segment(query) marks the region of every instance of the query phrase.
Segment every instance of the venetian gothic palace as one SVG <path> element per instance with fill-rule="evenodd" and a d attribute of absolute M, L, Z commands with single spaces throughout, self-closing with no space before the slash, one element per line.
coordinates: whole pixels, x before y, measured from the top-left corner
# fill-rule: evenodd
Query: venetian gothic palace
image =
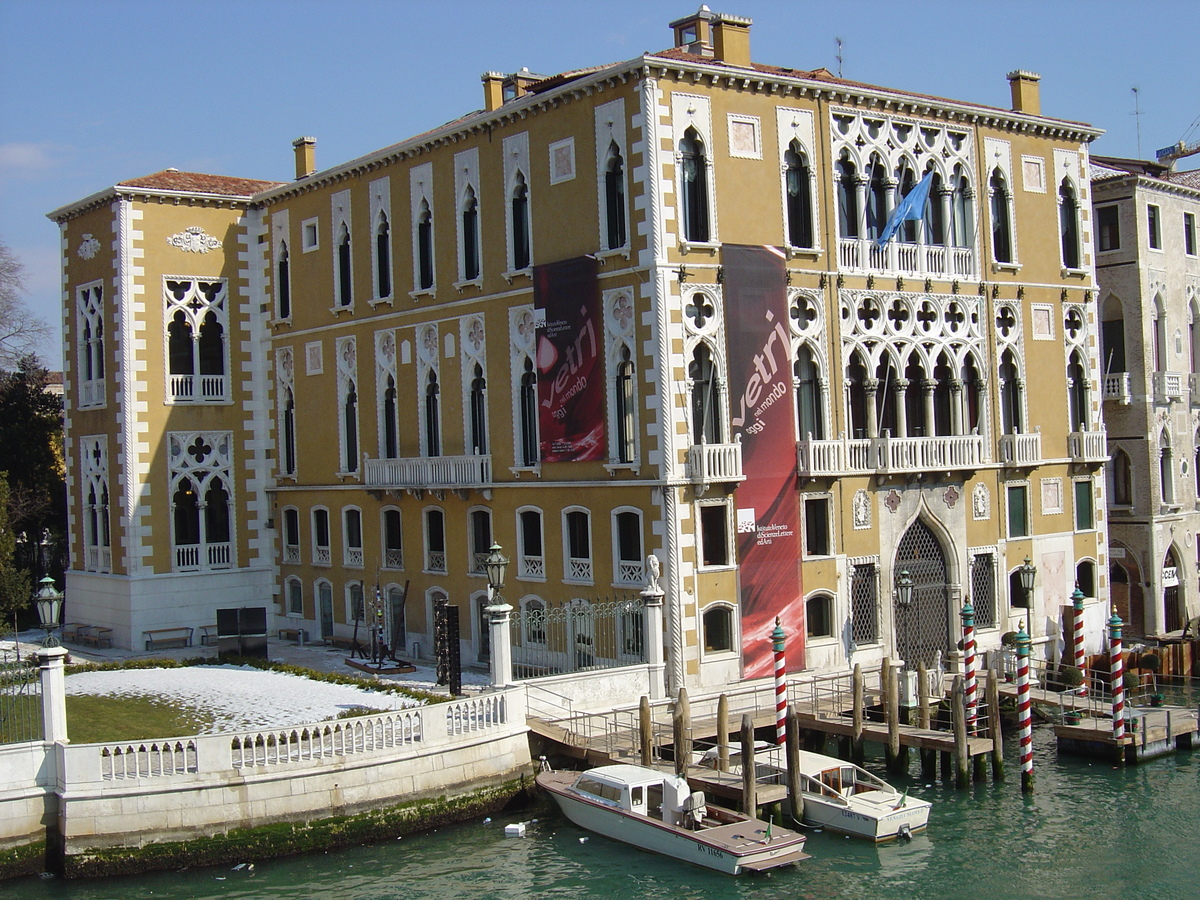
<path fill-rule="evenodd" d="M 61 228 L 71 549 L 67 619 L 111 628 L 116 645 L 140 647 L 148 630 L 213 625 L 219 608 L 266 607 L 271 627 L 319 640 L 350 635 L 364 608 L 378 604 L 404 654 L 431 658 L 438 601 L 458 606 L 463 663 L 485 663 L 490 652 L 484 560 L 495 542 L 510 560 L 503 598 L 514 607 L 512 647 L 566 669 L 644 655 L 640 618 L 588 616 L 602 605 L 629 608 L 661 567 L 667 687 L 711 687 L 767 673 L 775 617 L 788 633 L 789 670 L 870 666 L 886 656 L 938 666 L 958 654 L 961 609 L 970 601 L 984 651 L 1024 621 L 1039 656 L 1058 658 L 1064 610 L 1079 587 L 1091 644 L 1109 613 L 1104 430 L 1087 150 L 1099 129 L 1041 114 L 1037 74 L 1011 72 L 1011 109 L 940 99 L 752 60 L 750 19 L 701 10 L 672 23 L 673 47 L 614 64 L 553 75 L 484 73 L 482 109 L 363 157 L 320 170 L 311 137 L 295 141 L 295 179 L 286 184 L 168 170 L 122 182 L 51 213 Z M 899 201 L 925 182 L 929 200 L 886 241 L 877 241 Z M 897 578 L 913 579 L 911 603 L 897 603 Z M 1027 560 L 1037 571 L 1031 593 L 1018 577 Z"/>

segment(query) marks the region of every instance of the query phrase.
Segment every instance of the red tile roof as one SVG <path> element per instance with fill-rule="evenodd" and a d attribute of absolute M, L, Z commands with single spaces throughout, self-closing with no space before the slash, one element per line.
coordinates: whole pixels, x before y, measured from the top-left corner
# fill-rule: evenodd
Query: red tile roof
<path fill-rule="evenodd" d="M 182 172 L 172 169 L 168 169 L 150 175 L 121 182 L 116 187 L 141 188 L 156 190 L 190 192 L 248 197 L 260 191 L 281 185 L 283 182 L 267 181 L 197 173 Z"/>

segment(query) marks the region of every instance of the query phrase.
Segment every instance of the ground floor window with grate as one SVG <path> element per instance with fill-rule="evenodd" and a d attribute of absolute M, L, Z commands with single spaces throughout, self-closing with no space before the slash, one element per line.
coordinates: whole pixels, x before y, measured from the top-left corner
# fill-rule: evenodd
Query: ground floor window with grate
<path fill-rule="evenodd" d="M 879 642 L 879 626 L 877 565 L 873 563 L 854 565 L 852 573 L 850 590 L 851 602 L 852 636 L 854 643 L 859 645 Z"/>

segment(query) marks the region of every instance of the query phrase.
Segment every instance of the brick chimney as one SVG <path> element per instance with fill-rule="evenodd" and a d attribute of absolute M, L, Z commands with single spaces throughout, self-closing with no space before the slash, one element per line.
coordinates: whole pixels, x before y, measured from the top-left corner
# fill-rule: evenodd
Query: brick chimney
<path fill-rule="evenodd" d="M 315 149 L 316 139 L 312 137 L 302 137 L 293 141 L 295 156 L 295 178 L 300 179 L 308 176 L 316 172 L 315 155 Z"/>
<path fill-rule="evenodd" d="M 1039 84 L 1041 76 L 1035 73 L 1023 70 L 1016 70 L 1007 74 L 1010 86 L 1013 111 L 1036 115 L 1040 115 L 1040 93 Z"/>

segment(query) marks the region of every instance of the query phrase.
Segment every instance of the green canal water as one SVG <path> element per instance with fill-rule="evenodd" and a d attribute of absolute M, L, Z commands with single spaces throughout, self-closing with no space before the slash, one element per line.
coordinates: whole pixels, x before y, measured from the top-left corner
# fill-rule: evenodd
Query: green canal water
<path fill-rule="evenodd" d="M 928 831 L 907 843 L 877 847 L 828 833 L 812 833 L 807 847 L 814 857 L 798 867 L 763 877 L 728 877 L 640 851 L 576 829 L 548 807 L 538 807 L 373 846 L 273 861 L 257 861 L 252 869 L 200 869 L 107 880 L 65 882 L 54 879 L 28 879 L 0 884 L 0 894 L 31 900 L 108 900 L 112 898 L 161 898 L 169 900 L 480 900 L 487 898 L 662 898 L 666 900 L 904 898 L 995 900 L 1042 898 L 1150 898 L 1168 900 L 1200 897 L 1200 751 L 1187 751 L 1126 769 L 1057 755 L 1050 729 L 1035 729 L 1036 793 L 1022 797 L 1014 744 L 1007 747 L 1008 778 L 999 784 L 988 781 L 964 791 L 899 777 L 890 780 L 935 803 Z M 504 837 L 504 824 L 536 817 L 523 839 Z M 879 760 L 867 766 L 882 774 Z"/>

